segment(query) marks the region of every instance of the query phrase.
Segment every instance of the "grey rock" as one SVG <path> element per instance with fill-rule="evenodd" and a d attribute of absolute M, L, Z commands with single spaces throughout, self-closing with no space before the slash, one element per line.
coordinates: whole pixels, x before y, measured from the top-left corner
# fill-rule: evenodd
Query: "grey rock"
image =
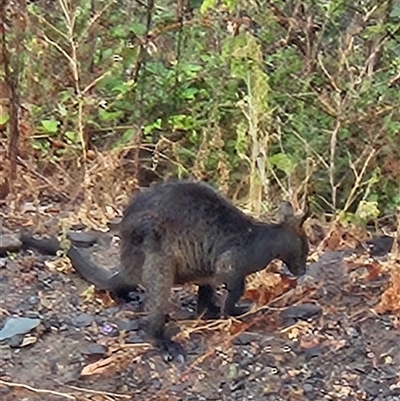
<path fill-rule="evenodd" d="M 81 350 L 81 353 L 87 355 L 103 355 L 106 353 L 107 349 L 106 347 L 100 344 L 95 343 L 91 343 L 89 344 Z"/>
<path fill-rule="evenodd" d="M 88 314 L 84 313 L 80 313 L 72 318 L 72 324 L 76 327 L 85 327 L 89 326 L 93 323 L 94 319 L 94 317 Z"/>
<path fill-rule="evenodd" d="M 19 334 L 25 334 L 35 328 L 40 324 L 41 320 L 36 318 L 16 317 L 10 317 L 5 323 L 3 327 L 0 331 L 0 341 L 10 338 Z"/>
<path fill-rule="evenodd" d="M 17 234 L 0 234 L 0 254 L 4 254 L 8 252 L 14 252 L 20 250 L 22 246 L 22 244 Z"/>

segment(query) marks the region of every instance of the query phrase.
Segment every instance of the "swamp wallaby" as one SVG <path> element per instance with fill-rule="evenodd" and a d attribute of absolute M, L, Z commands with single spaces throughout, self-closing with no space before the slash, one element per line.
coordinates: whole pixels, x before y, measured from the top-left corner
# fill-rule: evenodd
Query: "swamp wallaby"
<path fill-rule="evenodd" d="M 101 289 L 108 290 L 122 296 L 140 284 L 144 286 L 147 292 L 146 308 L 148 312 L 147 331 L 158 344 L 172 355 L 180 350 L 179 345 L 167 338 L 164 331 L 171 288 L 175 284 L 193 283 L 199 285 L 197 305 L 198 313 L 210 317 L 218 316 L 221 310 L 214 303 L 215 286 L 226 284 L 228 293 L 222 309 L 223 316 L 236 315 L 243 311 L 236 306 L 244 291 L 246 276 L 263 269 L 274 259 L 280 259 L 286 264 L 291 273 L 298 276 L 305 273 L 307 256 L 309 251 L 307 238 L 302 225 L 309 215 L 308 210 L 299 216 L 294 215 L 292 206 L 286 202 L 281 222 L 277 224 L 260 222 L 245 214 L 207 184 L 188 181 L 173 181 L 153 186 L 135 195 L 125 211 L 120 226 L 121 250 L 121 261 L 119 270 L 111 271 L 96 265 L 81 256 L 75 247 L 71 247 L 68 253 L 74 267 L 84 278 Z M 59 248 L 57 240 L 40 240 L 25 235 L 20 238 L 26 246 L 35 248 L 44 253 L 49 253 L 49 245 L 52 241 L 52 254 Z M 44 241 L 48 241 L 47 250 Z"/>

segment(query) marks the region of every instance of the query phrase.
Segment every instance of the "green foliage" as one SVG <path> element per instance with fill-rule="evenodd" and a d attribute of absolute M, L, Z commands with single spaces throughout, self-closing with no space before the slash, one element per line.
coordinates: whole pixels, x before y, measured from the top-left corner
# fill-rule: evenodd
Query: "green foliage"
<path fill-rule="evenodd" d="M 9 114 L 4 112 L 3 111 L 0 115 L 0 125 L 5 125 L 9 120 Z"/>
<path fill-rule="evenodd" d="M 282 171 L 288 176 L 290 176 L 293 172 L 296 166 L 295 162 L 292 159 L 288 154 L 282 153 L 277 153 L 271 156 L 270 156 L 268 160 L 271 165 Z"/>
<path fill-rule="evenodd" d="M 34 132 L 32 146 L 51 159 L 63 157 L 65 153 L 80 158 L 91 146 L 99 150 L 118 149 L 133 145 L 140 131 L 142 146 L 155 151 L 140 162 L 143 169 L 159 169 L 160 176 L 171 175 L 205 177 L 224 188 L 229 194 L 271 201 L 278 197 L 301 196 L 304 191 L 314 191 L 321 208 L 331 212 L 339 208 L 358 216 L 375 216 L 377 211 L 393 210 L 399 203 L 399 161 L 400 101 L 399 78 L 400 60 L 398 56 L 400 15 L 398 2 L 357 1 L 352 3 L 342 0 L 304 1 L 301 7 L 295 7 L 293 2 L 273 1 L 274 6 L 241 0 L 190 0 L 183 14 L 176 9 L 177 2 L 159 0 L 151 11 L 137 2 L 99 0 L 95 2 L 75 0 L 75 8 L 61 7 L 64 2 L 31 2 L 28 8 L 31 20 L 27 31 L 24 75 L 21 80 L 22 93 Z M 68 145 L 65 152 L 52 153 L 49 139 L 56 139 Z M 356 209 L 364 201 L 369 211 Z M 7 114 L 0 117 L 0 125 L 7 121 Z"/>
<path fill-rule="evenodd" d="M 59 122 L 56 120 L 42 120 L 41 122 L 44 132 L 45 132 L 53 134 L 57 132 L 58 130 L 58 126 Z"/>
<path fill-rule="evenodd" d="M 355 213 L 344 212 L 343 211 L 339 217 L 341 222 L 346 225 L 349 224 L 356 224 L 354 225 L 365 227 L 369 221 L 374 220 L 379 216 L 380 212 L 378 208 L 378 201 L 361 201 L 358 205 Z"/>
<path fill-rule="evenodd" d="M 225 7 L 230 11 L 233 11 L 237 5 L 238 1 L 239 0 L 224 0 L 220 1 L 216 0 L 203 0 L 202 4 L 200 8 L 200 13 L 204 14 L 205 13 L 211 9 L 215 9 L 217 5 L 222 9 Z"/>

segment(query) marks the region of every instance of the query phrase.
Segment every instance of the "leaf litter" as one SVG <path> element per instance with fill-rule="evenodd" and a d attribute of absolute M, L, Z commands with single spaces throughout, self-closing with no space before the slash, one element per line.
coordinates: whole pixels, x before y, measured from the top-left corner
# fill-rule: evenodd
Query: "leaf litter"
<path fill-rule="evenodd" d="M 98 291 L 73 274 L 67 259 L 60 257 L 52 259 L 22 254 L 7 262 L 0 288 L 4 298 L 2 324 L 10 314 L 46 321 L 48 329 L 35 328 L 22 340 L 27 346 L 22 351 L 1 343 L 2 351 L 0 393 L 5 401 L 24 397 L 34 400 L 52 400 L 57 398 L 105 400 L 125 398 L 139 400 L 255 399 L 266 400 L 341 399 L 398 401 L 400 397 L 400 318 L 400 281 L 399 258 L 391 255 L 381 258 L 372 258 L 363 244 L 371 238 L 363 231 L 342 226 L 336 222 L 331 224 L 321 241 L 315 243 L 310 255 L 308 275 L 297 282 L 275 274 L 277 266 L 248 278 L 244 300 L 254 305 L 242 317 L 208 321 L 192 318 L 173 322 L 181 329 L 175 337 L 187 348 L 188 360 L 183 367 L 165 363 L 160 355 L 147 343 L 139 326 L 133 325 L 133 331 L 117 330 L 114 337 L 104 327 L 118 327 L 119 322 L 139 318 L 142 314 L 133 304 L 116 305 L 107 293 Z M 91 207 L 99 201 L 91 194 L 76 213 L 64 213 L 58 227 L 81 224 L 91 229 L 105 230 L 108 220 L 120 215 L 120 210 L 106 206 L 119 203 L 104 193 L 102 207 Z M 16 224 L 37 225 L 38 229 L 54 225 L 51 215 L 58 208 L 41 209 L 40 219 L 29 211 L 10 220 Z M 194 300 L 193 286 L 186 286 L 173 293 L 174 316 Z M 81 314 L 91 316 L 89 324 L 73 326 L 73 317 Z M 103 347 L 101 352 L 87 353 L 88 345 Z M 105 257 L 102 263 L 113 267 L 117 260 Z M 103 163 L 101 179 L 107 183 L 106 167 Z M 32 305 L 28 299 L 34 295 L 41 301 Z M 308 305 L 314 305 L 321 313 L 305 313 L 313 308 Z M 293 308 L 287 321 L 281 317 Z"/>

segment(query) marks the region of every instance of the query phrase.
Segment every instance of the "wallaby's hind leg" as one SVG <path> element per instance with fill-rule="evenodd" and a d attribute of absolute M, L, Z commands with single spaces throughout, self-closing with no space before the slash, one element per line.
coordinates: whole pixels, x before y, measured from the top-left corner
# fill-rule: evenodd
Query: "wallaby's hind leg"
<path fill-rule="evenodd" d="M 237 307 L 236 304 L 242 296 L 244 292 L 245 286 L 245 282 L 243 277 L 239 276 L 237 277 L 233 277 L 229 280 L 227 284 L 228 294 L 224 303 L 223 310 L 224 316 L 237 316 L 242 314 L 246 312 L 248 308 L 241 307 Z"/>
<path fill-rule="evenodd" d="M 221 312 L 219 307 L 214 304 L 214 296 L 215 292 L 213 286 L 206 284 L 208 285 L 200 285 L 198 289 L 197 306 L 197 313 L 199 316 L 203 314 L 206 319 L 215 319 L 220 317 Z"/>
<path fill-rule="evenodd" d="M 185 353 L 183 347 L 166 336 L 165 331 L 165 325 L 168 309 L 170 294 L 174 281 L 174 271 L 172 266 L 160 251 L 153 253 L 147 253 L 143 267 L 143 271 L 142 280 L 147 292 L 147 298 L 145 308 L 148 313 L 146 321 L 146 330 L 150 337 L 154 339 L 157 346 L 165 353 L 168 359 L 176 359 L 183 360 Z"/>

